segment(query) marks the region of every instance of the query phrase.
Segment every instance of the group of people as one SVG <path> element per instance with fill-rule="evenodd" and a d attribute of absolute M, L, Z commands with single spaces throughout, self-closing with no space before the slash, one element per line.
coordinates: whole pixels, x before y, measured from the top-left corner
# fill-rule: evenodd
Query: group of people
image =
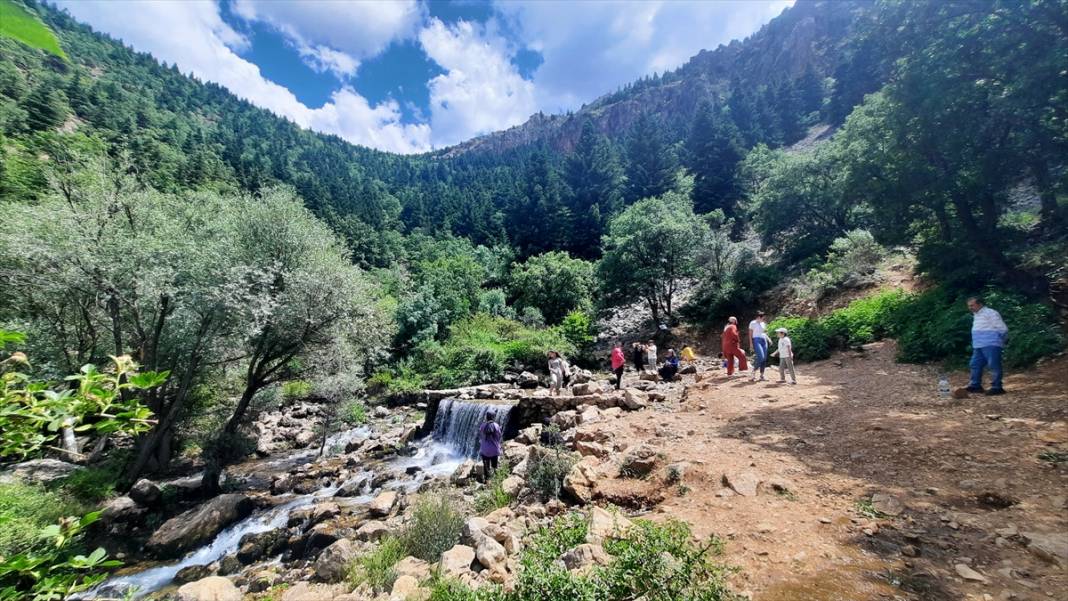
<path fill-rule="evenodd" d="M 778 340 L 777 349 L 769 354 L 771 340 L 767 332 L 766 314 L 762 311 L 758 311 L 756 317 L 750 322 L 748 330 L 749 351 L 753 354 L 754 360 L 750 377 L 750 381 L 765 380 L 765 370 L 770 357 L 779 357 L 779 383 L 786 383 L 786 371 L 790 376 L 790 384 L 798 384 L 793 361 L 794 355 L 792 343 L 789 337 L 787 328 L 781 327 L 775 330 Z M 728 376 L 733 376 L 736 367 L 743 373 L 749 370 L 746 353 L 741 347 L 741 338 L 736 317 L 732 316 L 724 328 L 721 341 L 722 352 L 720 356 L 723 360 Z"/>

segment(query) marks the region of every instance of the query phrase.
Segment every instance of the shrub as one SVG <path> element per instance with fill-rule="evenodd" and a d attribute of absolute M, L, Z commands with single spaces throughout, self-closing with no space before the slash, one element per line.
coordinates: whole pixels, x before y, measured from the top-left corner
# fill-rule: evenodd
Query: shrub
<path fill-rule="evenodd" d="M 434 563 L 440 559 L 441 554 L 454 546 L 459 541 L 465 519 L 450 497 L 443 494 L 422 495 L 415 503 L 409 520 L 401 532 L 398 538 L 405 552 L 418 558 Z"/>
<path fill-rule="evenodd" d="M 894 318 L 903 306 L 910 302 L 911 297 L 901 290 L 891 290 L 854 301 L 846 307 L 832 312 L 820 320 L 823 327 L 832 339 L 832 347 L 839 348 L 861 345 L 892 335 Z"/>
<path fill-rule="evenodd" d="M 801 361 L 811 361 L 829 358 L 832 348 L 828 333 L 818 320 L 804 317 L 786 317 L 774 320 L 769 324 L 768 329 L 774 336 L 774 330 L 785 327 L 793 345 L 795 359 Z M 773 338 L 772 347 L 776 344 Z"/>
<path fill-rule="evenodd" d="M 301 380 L 292 380 L 282 383 L 282 395 L 285 400 L 295 400 L 307 397 L 312 392 L 312 386 L 309 382 Z"/>
<path fill-rule="evenodd" d="M 544 254 L 530 257 L 525 262 L 513 264 L 509 287 L 510 292 L 515 300 L 515 305 L 525 317 L 528 309 L 536 309 L 549 324 L 557 324 L 570 312 L 590 307 L 594 282 L 594 268 L 591 262 L 571 257 L 565 252 L 553 251 Z"/>
<path fill-rule="evenodd" d="M 541 328 L 546 325 L 546 321 L 540 310 L 535 307 L 527 307 L 523 308 L 519 316 L 519 321 L 524 325 L 530 328 Z"/>
<path fill-rule="evenodd" d="M 566 339 L 577 349 L 582 350 L 588 349 L 595 339 L 596 329 L 593 318 L 588 313 L 581 311 L 572 311 L 563 320 L 558 327 L 561 334 Z"/>
<path fill-rule="evenodd" d="M 515 310 L 508 306 L 507 307 L 506 296 L 503 290 L 494 288 L 482 291 L 479 298 L 479 311 L 495 317 L 515 318 Z"/>
<path fill-rule="evenodd" d="M 571 455 L 558 448 L 545 452 L 537 453 L 531 456 L 527 481 L 529 486 L 545 500 L 559 497 L 563 481 L 566 476 L 575 463 L 575 458 Z"/>
<path fill-rule="evenodd" d="M 367 407 L 363 401 L 356 399 L 351 399 L 342 405 L 340 413 L 341 419 L 347 424 L 353 426 L 361 425 L 367 422 Z"/>
<path fill-rule="evenodd" d="M 348 580 L 354 588 L 366 583 L 376 592 L 389 592 L 397 576 L 394 567 L 407 554 L 403 543 L 399 538 L 391 536 L 382 539 L 374 549 L 356 559 L 349 570 Z"/>
<path fill-rule="evenodd" d="M 508 477 L 510 472 L 510 467 L 507 460 L 502 460 L 492 479 L 486 483 L 486 487 L 475 496 L 475 509 L 480 514 L 485 514 L 502 507 L 506 507 L 510 505 L 513 499 L 509 494 L 504 491 L 502 486 L 504 479 Z"/>
<path fill-rule="evenodd" d="M 125 453 L 120 453 L 121 456 L 112 457 L 106 462 L 97 466 L 87 467 L 77 470 L 58 484 L 63 490 L 75 498 L 90 504 L 98 504 L 114 495 L 116 483 L 121 479 Z"/>
<path fill-rule="evenodd" d="M 32 485 L 15 482 L 0 484 L 0 554 L 1 558 L 21 552 L 30 552 L 47 546 L 47 541 L 41 538 L 40 532 L 46 527 L 57 522 L 64 517 L 80 514 L 85 510 L 80 504 L 57 491 L 51 491 Z"/>

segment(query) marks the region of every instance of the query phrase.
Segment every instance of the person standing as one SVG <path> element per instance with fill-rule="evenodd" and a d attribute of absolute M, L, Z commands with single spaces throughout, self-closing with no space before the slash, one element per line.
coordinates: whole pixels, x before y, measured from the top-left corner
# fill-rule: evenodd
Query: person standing
<path fill-rule="evenodd" d="M 658 350 L 653 340 L 649 340 L 645 347 L 647 356 L 646 359 L 646 364 L 651 371 L 655 372 L 657 367 L 657 352 Z"/>
<path fill-rule="evenodd" d="M 503 437 L 503 433 L 500 427 L 495 421 L 495 412 L 489 410 L 485 416 L 484 421 L 479 428 L 480 455 L 483 462 L 483 477 L 486 482 L 491 480 L 499 465 L 499 457 L 501 453 L 501 445 Z"/>
<path fill-rule="evenodd" d="M 632 344 L 632 359 L 636 372 L 640 373 L 643 371 L 646 354 L 643 345 L 637 341 Z"/>
<path fill-rule="evenodd" d="M 1008 329 L 999 312 L 985 305 L 981 297 L 969 297 L 967 301 L 967 307 L 973 314 L 973 322 L 971 331 L 973 352 L 970 364 L 971 371 L 969 386 L 965 389 L 971 392 L 983 392 L 982 382 L 984 369 L 989 367 L 991 374 L 990 388 L 986 391 L 986 395 L 1000 395 L 1005 393 L 1002 383 L 1002 353 L 1007 337 Z"/>
<path fill-rule="evenodd" d="M 785 372 L 788 369 L 791 379 L 790 384 L 795 385 L 797 384 L 793 361 L 794 354 L 792 348 L 792 342 L 788 336 L 788 330 L 785 328 L 778 328 L 776 332 L 778 336 L 778 348 L 771 356 L 779 356 L 779 363 L 780 383 L 786 383 Z"/>
<path fill-rule="evenodd" d="M 758 311 L 755 318 L 749 324 L 748 332 L 749 340 L 749 348 L 754 356 L 751 381 L 756 381 L 758 369 L 759 371 L 759 378 L 762 382 L 766 379 L 764 374 L 768 358 L 768 340 L 766 332 L 765 313 L 762 311 Z"/>
<path fill-rule="evenodd" d="M 621 383 L 626 361 L 620 342 L 616 341 L 611 352 L 611 367 L 616 379 L 615 387 L 618 391 L 621 387 Z"/>
<path fill-rule="evenodd" d="M 560 394 L 564 379 L 565 363 L 557 351 L 548 351 L 548 367 L 550 378 L 549 389 L 550 387 L 550 396 L 554 395 L 558 396 Z"/>
<path fill-rule="evenodd" d="M 724 359 L 727 364 L 727 376 L 733 376 L 735 365 L 735 358 L 738 362 L 738 369 L 742 373 L 748 370 L 745 352 L 740 347 L 740 337 L 737 325 L 737 317 L 731 316 L 725 326 L 722 337 L 722 348 Z"/>

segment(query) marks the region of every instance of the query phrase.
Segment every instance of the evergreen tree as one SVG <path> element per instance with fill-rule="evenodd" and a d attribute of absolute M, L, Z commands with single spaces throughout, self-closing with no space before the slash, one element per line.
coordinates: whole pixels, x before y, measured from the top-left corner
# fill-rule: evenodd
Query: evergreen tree
<path fill-rule="evenodd" d="M 566 187 L 546 148 L 541 148 L 529 159 L 525 172 L 525 184 L 512 204 L 509 228 L 522 258 L 563 247 L 570 233 L 571 213 L 564 200 L 567 195 Z"/>
<path fill-rule="evenodd" d="M 65 121 L 69 108 L 64 93 L 51 81 L 45 81 L 34 87 L 21 103 L 22 108 L 28 113 L 27 124 L 31 130 L 40 131 L 56 127 Z"/>
<path fill-rule="evenodd" d="M 784 144 L 791 144 L 804 137 L 805 129 L 803 122 L 804 112 L 799 88 L 795 80 L 783 80 L 777 87 L 775 91 L 775 105 L 779 116 Z"/>
<path fill-rule="evenodd" d="M 776 106 L 775 91 L 771 88 L 766 86 L 755 95 L 754 114 L 762 135 L 756 142 L 762 142 L 772 147 L 781 146 L 784 141 L 784 136 L 782 120 Z"/>
<path fill-rule="evenodd" d="M 574 254 L 584 257 L 595 257 L 599 252 L 600 240 L 604 225 L 603 219 L 617 212 L 622 206 L 624 176 L 622 167 L 611 144 L 606 137 L 598 133 L 591 120 L 586 120 L 574 152 L 568 157 L 566 168 L 567 183 L 571 191 L 569 204 L 573 220 L 569 247 Z"/>
<path fill-rule="evenodd" d="M 688 154 L 687 168 L 694 176 L 693 198 L 695 212 L 706 213 L 721 208 L 728 217 L 734 217 L 740 193 L 734 174 L 743 154 L 740 144 L 740 135 L 728 111 L 717 111 L 707 100 L 698 108 L 686 147 Z"/>
<path fill-rule="evenodd" d="M 673 150 L 665 139 L 661 124 L 650 113 L 642 113 L 631 130 L 627 140 L 628 179 L 627 200 L 632 202 L 639 199 L 658 196 L 672 189 L 675 185 L 677 165 L 677 158 Z"/>
<path fill-rule="evenodd" d="M 820 111 L 822 107 L 824 93 L 822 80 L 812 67 L 808 65 L 797 83 L 798 94 L 801 112 L 806 116 L 814 112 Z"/>

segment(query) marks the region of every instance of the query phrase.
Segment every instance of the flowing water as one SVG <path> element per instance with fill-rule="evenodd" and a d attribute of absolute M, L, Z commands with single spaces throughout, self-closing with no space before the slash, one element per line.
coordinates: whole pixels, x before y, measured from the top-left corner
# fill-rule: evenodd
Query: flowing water
<path fill-rule="evenodd" d="M 503 432 L 512 407 L 447 399 L 442 401 L 438 410 L 432 439 L 416 444 L 416 452 L 409 456 L 399 456 L 384 463 L 376 468 L 397 475 L 381 488 L 414 492 L 429 477 L 448 476 L 465 460 L 476 455 L 478 428 L 488 412 L 494 411 Z M 190 553 L 176 563 L 154 567 L 135 573 L 113 577 L 92 590 L 71 599 L 137 599 L 170 585 L 178 572 L 185 567 L 209 564 L 237 551 L 243 536 L 286 527 L 291 511 L 334 496 L 343 483 L 338 483 L 309 494 L 296 497 L 272 508 L 260 511 L 220 532 L 212 542 Z M 236 468 L 248 476 L 283 472 L 302 463 L 315 460 L 319 451 L 315 447 L 279 457 L 258 461 Z M 340 452 L 348 442 L 367 438 L 371 433 L 369 428 L 358 428 L 329 437 L 324 457 Z M 367 489 L 361 496 L 344 499 L 344 505 L 356 505 L 369 503 L 379 491 Z M 372 472 L 364 472 L 351 479 L 371 481 Z M 408 472 L 414 472 L 414 478 L 405 478 Z"/>

